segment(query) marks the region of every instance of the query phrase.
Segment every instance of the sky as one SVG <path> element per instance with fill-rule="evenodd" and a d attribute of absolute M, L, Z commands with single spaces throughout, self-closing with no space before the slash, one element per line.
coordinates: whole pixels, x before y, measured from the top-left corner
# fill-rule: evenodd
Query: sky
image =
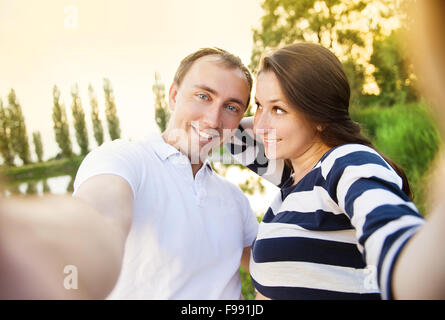
<path fill-rule="evenodd" d="M 160 73 L 162 81 L 168 90 L 179 62 L 186 55 L 202 47 L 218 46 L 237 54 L 247 66 L 250 61 L 252 46 L 252 28 L 258 26 L 262 11 L 259 0 L 165 0 L 160 1 L 130 0 L 0 0 L 0 96 L 5 106 L 10 88 L 14 89 L 22 107 L 32 151 L 32 132 L 41 131 L 44 148 L 44 160 L 58 153 L 54 135 L 52 119 L 52 87 L 57 84 L 71 123 L 71 88 L 78 83 L 90 136 L 90 148 L 97 146 L 92 134 L 88 96 L 88 83 L 96 90 L 102 119 L 104 119 L 103 78 L 109 78 L 113 87 L 118 113 L 121 123 L 122 138 L 136 139 L 158 131 L 154 118 L 152 87 L 155 72 Z M 71 133 L 74 150 L 79 151 L 71 125 Z"/>
<path fill-rule="evenodd" d="M 85 111 L 90 140 L 90 148 L 97 147 L 92 132 L 88 94 L 88 84 L 92 85 L 97 95 L 102 119 L 104 120 L 103 77 L 110 79 L 114 90 L 116 104 L 121 126 L 121 137 L 125 139 L 138 139 L 159 131 L 154 119 L 152 87 L 155 72 L 159 73 L 167 91 L 181 59 L 198 48 L 217 46 L 236 54 L 248 65 L 252 49 L 252 28 L 258 26 L 262 12 L 259 0 L 164 0 L 160 1 L 134 0 L 0 0 L 0 96 L 5 106 L 10 88 L 14 89 L 24 114 L 33 159 L 36 159 L 32 139 L 32 132 L 41 131 L 45 159 L 55 156 L 59 150 L 55 141 L 52 118 L 53 97 L 52 88 L 56 84 L 61 92 L 61 99 L 66 108 L 68 119 L 72 124 L 70 89 L 78 83 L 83 107 Z M 263 213 L 279 189 L 266 181 L 262 181 L 266 188 L 265 194 L 248 196 L 253 210 L 258 214 Z M 225 176 L 231 181 L 238 184 L 254 174 L 233 167 Z M 71 138 L 75 153 L 79 151 L 71 124 Z"/>

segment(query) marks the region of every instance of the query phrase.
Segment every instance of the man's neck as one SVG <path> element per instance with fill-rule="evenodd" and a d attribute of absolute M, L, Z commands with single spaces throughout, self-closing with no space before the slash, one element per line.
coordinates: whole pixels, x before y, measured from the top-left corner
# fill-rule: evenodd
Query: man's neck
<path fill-rule="evenodd" d="M 201 164 L 191 164 L 192 169 L 193 177 L 195 177 L 197 172 L 200 170 L 203 165 L 203 163 L 199 163 Z"/>
<path fill-rule="evenodd" d="M 172 141 L 168 139 L 168 136 L 165 131 L 161 136 L 166 143 L 169 144 L 175 148 L 180 152 L 186 156 L 187 156 L 191 164 L 192 171 L 193 175 L 194 178 L 196 174 L 203 165 L 203 164 L 199 159 L 199 163 L 195 164 L 193 164 L 194 161 L 192 162 L 190 155 L 187 154 L 181 150 L 182 149 L 178 147 L 176 141 Z"/>

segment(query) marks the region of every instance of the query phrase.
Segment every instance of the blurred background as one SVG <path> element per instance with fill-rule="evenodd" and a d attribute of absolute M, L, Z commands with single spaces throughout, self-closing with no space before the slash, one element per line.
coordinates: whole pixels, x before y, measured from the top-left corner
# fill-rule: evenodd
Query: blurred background
<path fill-rule="evenodd" d="M 435 123 L 427 108 L 427 102 L 416 90 L 417 77 L 413 72 L 403 35 L 410 30 L 407 6 L 412 0 L 227 0 L 165 0 L 161 1 L 123 0 L 0 0 L 0 172 L 5 180 L 2 193 L 7 194 L 23 194 L 66 193 L 72 191 L 73 178 L 84 156 L 102 143 L 119 138 L 135 140 L 164 130 L 169 117 L 166 94 L 181 59 L 198 48 L 217 46 L 237 54 L 254 73 L 262 51 L 298 41 L 316 42 L 332 50 L 342 61 L 351 85 L 351 116 L 359 123 L 378 149 L 403 167 L 414 190 L 414 201 L 423 215 L 427 215 L 428 176 L 440 144 L 440 137 Z M 215 160 L 213 168 L 240 187 L 250 200 L 252 208 L 260 219 L 279 189 L 237 165 L 225 165 Z M 252 297 L 252 289 L 246 277 L 243 281 L 243 292 L 247 298 Z M 254 106 L 249 106 L 248 115 L 255 112 Z"/>

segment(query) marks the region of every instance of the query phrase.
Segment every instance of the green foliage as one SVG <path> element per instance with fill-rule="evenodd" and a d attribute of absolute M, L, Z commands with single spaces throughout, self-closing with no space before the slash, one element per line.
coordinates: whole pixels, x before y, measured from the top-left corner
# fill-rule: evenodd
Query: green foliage
<path fill-rule="evenodd" d="M 254 116 L 255 112 L 254 114 L 253 107 L 254 109 L 252 102 L 251 102 L 247 108 L 244 114 L 244 117 L 249 117 Z"/>
<path fill-rule="evenodd" d="M 76 139 L 78 144 L 80 148 L 81 155 L 86 155 L 89 151 L 89 143 L 88 134 L 86 126 L 85 115 L 84 111 L 82 107 L 81 100 L 79 96 L 79 90 L 76 84 L 72 89 L 71 93 L 72 97 L 72 109 L 73 121 L 75 132 Z"/>
<path fill-rule="evenodd" d="M 119 139 L 121 132 L 120 128 L 119 119 L 117 115 L 117 111 L 115 103 L 114 98 L 113 90 L 109 79 L 103 78 L 103 87 L 105 98 L 105 106 L 106 104 L 105 112 L 106 116 L 109 135 L 111 140 Z"/>
<path fill-rule="evenodd" d="M 364 133 L 370 138 L 377 149 L 402 167 L 406 174 L 414 194 L 414 202 L 423 214 L 427 211 L 425 188 L 427 174 L 433 160 L 438 152 L 441 141 L 438 129 L 429 111 L 425 106 L 418 104 L 410 104 L 406 105 L 397 105 L 391 108 L 373 107 L 359 109 L 355 109 L 351 114 L 352 118 L 361 124 L 364 129 Z"/>
<path fill-rule="evenodd" d="M 11 144 L 12 148 L 25 165 L 31 163 L 30 155 L 28 138 L 23 114 L 20 105 L 17 100 L 15 92 L 12 88 L 8 96 L 9 107 L 7 111 L 9 114 L 9 126 L 10 130 Z"/>
<path fill-rule="evenodd" d="M 251 195 L 255 194 L 257 191 L 261 194 L 264 194 L 265 188 L 263 184 L 261 183 L 261 179 L 260 177 L 256 178 L 251 177 L 247 179 L 242 183 L 237 184 L 243 192 L 243 193 Z"/>
<path fill-rule="evenodd" d="M 53 109 L 52 113 L 53 125 L 55 136 L 56 141 L 61 151 L 62 157 L 71 157 L 73 154 L 68 121 L 67 119 L 65 107 L 64 105 L 60 103 L 60 92 L 56 85 L 53 88 Z"/>
<path fill-rule="evenodd" d="M 165 86 L 161 81 L 160 76 L 156 71 L 155 76 L 155 82 L 153 86 L 152 85 L 152 89 L 154 97 L 155 120 L 161 132 L 164 132 L 166 128 L 170 118 L 170 111 L 169 111 L 165 96 Z"/>
<path fill-rule="evenodd" d="M 90 83 L 88 89 L 90 102 L 91 110 L 91 116 L 93 127 L 94 136 L 98 146 L 100 146 L 104 141 L 104 135 L 102 123 L 99 116 L 99 112 L 97 98 L 94 92 L 94 90 Z"/>
<path fill-rule="evenodd" d="M 355 60 L 350 57 L 345 61 L 343 63 L 343 67 L 346 75 L 349 81 L 351 91 L 350 104 L 353 105 L 361 105 L 363 98 L 362 90 L 365 83 L 365 70 L 364 66 L 355 62 Z"/>
<path fill-rule="evenodd" d="M 371 24 L 372 17 L 368 17 L 361 13 L 375 1 L 369 0 L 355 1 L 333 0 L 264 0 L 262 4 L 264 14 L 261 20 L 261 28 L 253 30 L 254 47 L 251 58 L 250 69 L 255 69 L 258 63 L 260 55 L 265 49 L 280 46 L 298 41 L 305 41 L 316 42 L 330 49 L 341 48 L 344 53 L 350 53 L 353 48 L 365 47 L 365 35 L 357 30 L 353 23 L 365 19 Z M 387 3 L 387 0 L 381 0 L 380 3 Z"/>
<path fill-rule="evenodd" d="M 414 89 L 413 76 L 412 78 L 413 71 L 411 65 L 408 64 L 406 55 L 407 49 L 403 46 L 403 42 L 401 38 L 401 30 L 394 30 L 389 36 L 385 37 L 375 36 L 373 43 L 373 53 L 371 56 L 370 62 L 374 65 L 375 69 L 373 75 L 380 90 L 379 99 L 379 103 L 383 105 L 391 106 L 395 104 L 401 104 L 418 100 Z"/>
<path fill-rule="evenodd" d="M 13 151 L 11 145 L 11 141 L 9 124 L 10 120 L 9 117 L 9 113 L 3 108 L 3 102 L 0 98 L 0 152 L 3 159 L 3 163 L 8 166 L 14 166 L 14 156 Z"/>
<path fill-rule="evenodd" d="M 254 45 L 249 66 L 253 71 L 257 68 L 261 55 L 270 48 L 274 48 L 301 41 L 319 43 L 334 52 L 342 62 L 351 86 L 351 104 L 356 105 L 363 105 L 369 99 L 364 99 L 363 89 L 366 83 L 372 80 L 367 69 L 373 63 L 376 71 L 372 74 L 382 92 L 380 104 L 392 105 L 394 103 L 401 103 L 415 100 L 416 96 L 413 88 L 411 68 L 407 65 L 403 45 L 399 40 L 400 30 L 396 31 L 388 36 L 384 35 L 383 26 L 390 18 L 397 17 L 405 28 L 403 22 L 407 19 L 403 3 L 399 5 L 389 0 L 359 0 L 355 1 L 337 0 L 264 0 L 262 6 L 264 13 L 261 19 L 261 26 L 253 31 L 253 37 Z M 371 44 L 373 50 L 372 59 L 367 52 Z M 398 45 L 402 45 L 399 50 Z"/>
<path fill-rule="evenodd" d="M 38 162 L 42 162 L 43 160 L 43 147 L 42 142 L 41 135 L 39 131 L 35 131 L 37 132 L 33 132 L 33 141 L 35 149 L 36 157 L 37 155 Z"/>
<path fill-rule="evenodd" d="M 242 285 L 242 287 L 241 292 L 245 300 L 255 300 L 255 289 L 252 282 L 250 275 L 243 267 L 240 267 L 239 272 L 240 270 L 240 277 Z"/>

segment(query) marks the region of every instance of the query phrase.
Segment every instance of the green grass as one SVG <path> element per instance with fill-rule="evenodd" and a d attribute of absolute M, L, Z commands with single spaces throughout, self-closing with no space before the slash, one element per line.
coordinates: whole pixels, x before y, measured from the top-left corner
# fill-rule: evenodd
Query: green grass
<path fill-rule="evenodd" d="M 242 294 L 245 300 L 254 300 L 255 298 L 255 290 L 249 273 L 242 267 L 240 267 L 240 276 L 242 287 Z"/>
<path fill-rule="evenodd" d="M 2 167 L 0 171 L 1 176 L 5 178 L 8 184 L 16 184 L 24 182 L 30 182 L 63 175 L 71 175 L 75 174 L 84 156 L 75 156 L 75 157 L 63 159 L 46 161 L 47 162 L 35 163 L 18 167 Z"/>

